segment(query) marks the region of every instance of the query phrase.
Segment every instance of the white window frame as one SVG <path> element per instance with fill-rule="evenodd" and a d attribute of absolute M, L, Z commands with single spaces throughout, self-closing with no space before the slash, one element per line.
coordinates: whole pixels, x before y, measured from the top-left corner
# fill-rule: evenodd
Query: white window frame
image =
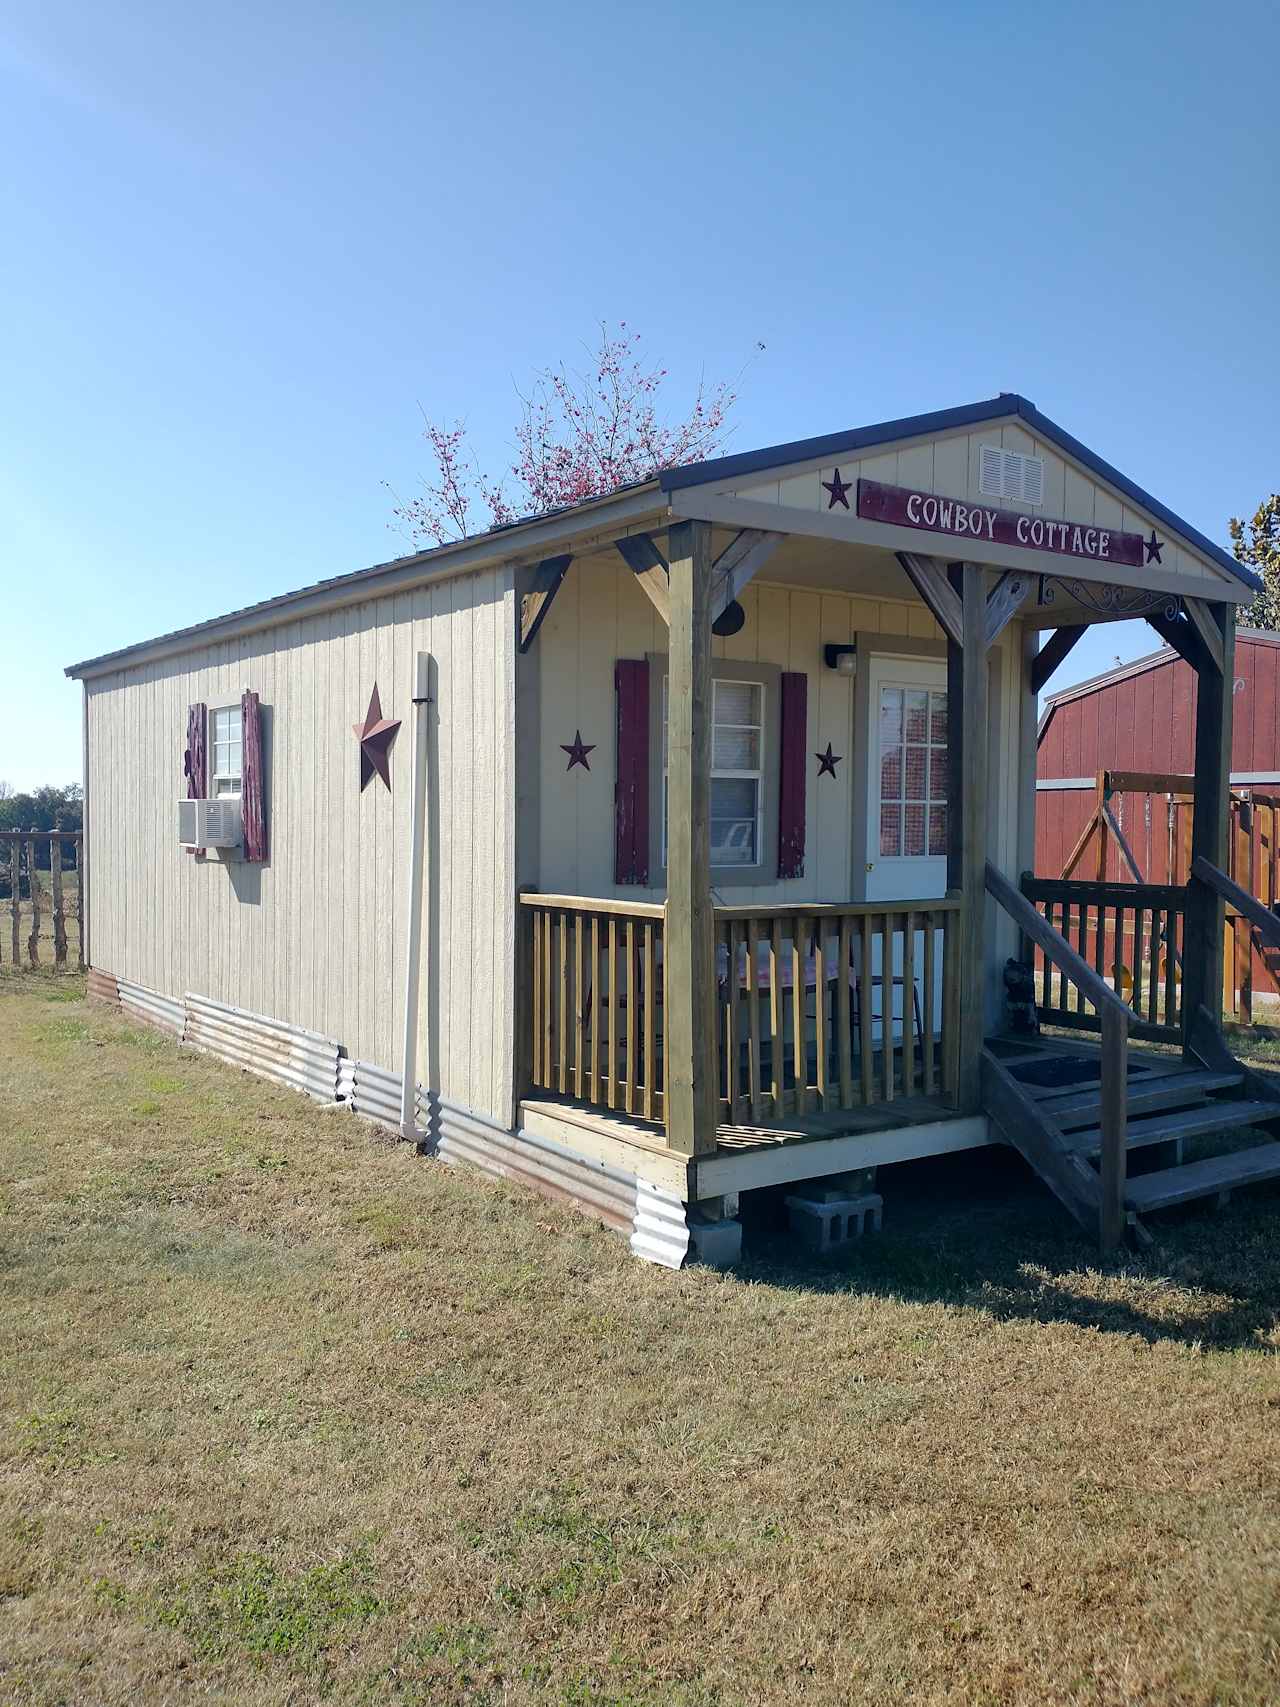
<path fill-rule="evenodd" d="M 242 799 L 243 787 L 243 707 L 239 699 L 219 705 L 209 705 L 207 712 L 206 743 L 207 771 L 207 799 L 237 802 Z M 238 727 L 238 732 L 234 742 L 224 741 L 219 743 L 216 738 L 217 718 L 234 712 Z M 218 746 L 228 747 L 233 744 L 239 756 L 240 765 L 237 771 L 219 771 L 217 767 Z M 235 783 L 234 789 L 219 790 L 219 782 Z"/>
<path fill-rule="evenodd" d="M 765 865 L 765 799 L 768 758 L 767 730 L 769 713 L 767 684 L 756 675 L 736 674 L 712 677 L 711 738 L 713 761 L 709 780 L 747 780 L 755 783 L 754 861 L 716 861 L 713 839 L 710 862 L 712 870 L 723 876 L 728 873 L 758 873 Z M 717 727 L 754 732 L 758 735 L 758 767 L 753 769 L 717 768 L 714 763 L 715 732 Z M 757 690 L 759 717 L 758 723 L 716 725 L 716 703 L 721 685 L 747 686 Z M 660 864 L 665 871 L 668 851 L 668 758 L 669 674 L 664 673 L 662 680 L 662 715 Z"/>

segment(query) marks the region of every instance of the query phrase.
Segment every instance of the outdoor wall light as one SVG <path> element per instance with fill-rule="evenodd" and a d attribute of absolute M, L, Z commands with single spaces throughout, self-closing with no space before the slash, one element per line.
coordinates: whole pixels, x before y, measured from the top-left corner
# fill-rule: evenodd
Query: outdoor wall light
<path fill-rule="evenodd" d="M 854 644 L 827 644 L 824 649 L 825 665 L 842 675 L 850 677 L 856 675 L 857 663 L 857 650 Z"/>
<path fill-rule="evenodd" d="M 712 624 L 712 632 L 719 637 L 729 637 L 738 633 L 745 626 L 746 616 L 744 607 L 737 601 L 733 599 Z"/>

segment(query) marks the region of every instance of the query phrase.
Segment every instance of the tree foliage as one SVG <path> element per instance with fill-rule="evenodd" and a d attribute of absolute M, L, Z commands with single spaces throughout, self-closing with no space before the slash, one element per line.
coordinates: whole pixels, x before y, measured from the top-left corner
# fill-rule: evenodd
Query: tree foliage
<path fill-rule="evenodd" d="M 586 371 L 574 371 L 562 364 L 537 371 L 529 394 L 518 393 L 519 413 L 515 429 L 514 460 L 495 480 L 481 471 L 461 420 L 448 427 L 428 420 L 423 435 L 431 452 L 432 470 L 423 480 L 421 495 L 394 507 L 397 522 L 416 544 L 443 543 L 476 531 L 608 494 L 630 483 L 648 479 L 660 468 L 704 459 L 722 447 L 726 417 L 737 395 L 725 382 L 708 388 L 700 381 L 689 410 L 675 421 L 664 420 L 660 408 L 667 369 L 646 365 L 639 352 L 640 337 L 621 322 L 615 331 L 603 323 Z"/>
<path fill-rule="evenodd" d="M 1273 494 L 1260 505 L 1248 523 L 1233 517 L 1229 523 L 1234 555 L 1242 563 L 1254 569 L 1261 577 L 1263 586 L 1252 602 L 1240 610 L 1239 619 L 1243 625 L 1280 632 L 1280 494 Z"/>
<path fill-rule="evenodd" d="M 17 792 L 0 783 L 0 831 L 61 828 L 72 832 L 82 828 L 82 790 L 79 784 L 60 786 L 47 785 L 32 792 Z"/>

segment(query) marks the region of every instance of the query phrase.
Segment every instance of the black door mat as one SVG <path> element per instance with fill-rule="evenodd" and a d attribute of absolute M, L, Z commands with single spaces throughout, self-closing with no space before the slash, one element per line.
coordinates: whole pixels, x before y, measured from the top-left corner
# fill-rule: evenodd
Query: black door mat
<path fill-rule="evenodd" d="M 1075 1085 L 1101 1081 L 1101 1059 L 1077 1056 L 1062 1055 L 1046 1057 L 1036 1061 L 1012 1063 L 1006 1069 L 1018 1082 L 1044 1088 Z"/>

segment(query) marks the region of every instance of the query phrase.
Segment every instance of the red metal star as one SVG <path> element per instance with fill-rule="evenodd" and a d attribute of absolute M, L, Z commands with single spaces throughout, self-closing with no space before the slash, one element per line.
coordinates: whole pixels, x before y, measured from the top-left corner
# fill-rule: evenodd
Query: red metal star
<path fill-rule="evenodd" d="M 825 774 L 836 777 L 836 765 L 842 761 L 842 755 L 834 755 L 832 744 L 829 740 L 825 753 L 818 753 L 814 755 L 818 762 L 819 767 L 818 772 L 819 777 Z"/>
<path fill-rule="evenodd" d="M 1145 541 L 1146 551 L 1146 560 L 1148 564 L 1153 560 L 1158 563 L 1162 563 L 1161 554 L 1164 542 L 1158 540 L 1153 527 L 1149 540 Z"/>
<path fill-rule="evenodd" d="M 573 744 L 560 744 L 563 751 L 570 756 L 566 770 L 570 771 L 578 765 L 589 772 L 590 768 L 587 755 L 594 750 L 595 743 L 588 744 L 583 742 L 580 730 L 576 730 Z"/>
<path fill-rule="evenodd" d="M 383 719 L 378 689 L 375 682 L 364 722 L 353 724 L 353 730 L 360 744 L 360 788 L 362 793 L 376 771 L 390 791 L 389 746 L 400 726 L 400 720 Z"/>
<path fill-rule="evenodd" d="M 838 502 L 848 511 L 850 507 L 846 494 L 852 488 L 852 482 L 843 482 L 838 467 L 834 469 L 834 479 L 830 482 L 824 481 L 820 482 L 830 494 L 828 509 L 834 508 Z"/>

